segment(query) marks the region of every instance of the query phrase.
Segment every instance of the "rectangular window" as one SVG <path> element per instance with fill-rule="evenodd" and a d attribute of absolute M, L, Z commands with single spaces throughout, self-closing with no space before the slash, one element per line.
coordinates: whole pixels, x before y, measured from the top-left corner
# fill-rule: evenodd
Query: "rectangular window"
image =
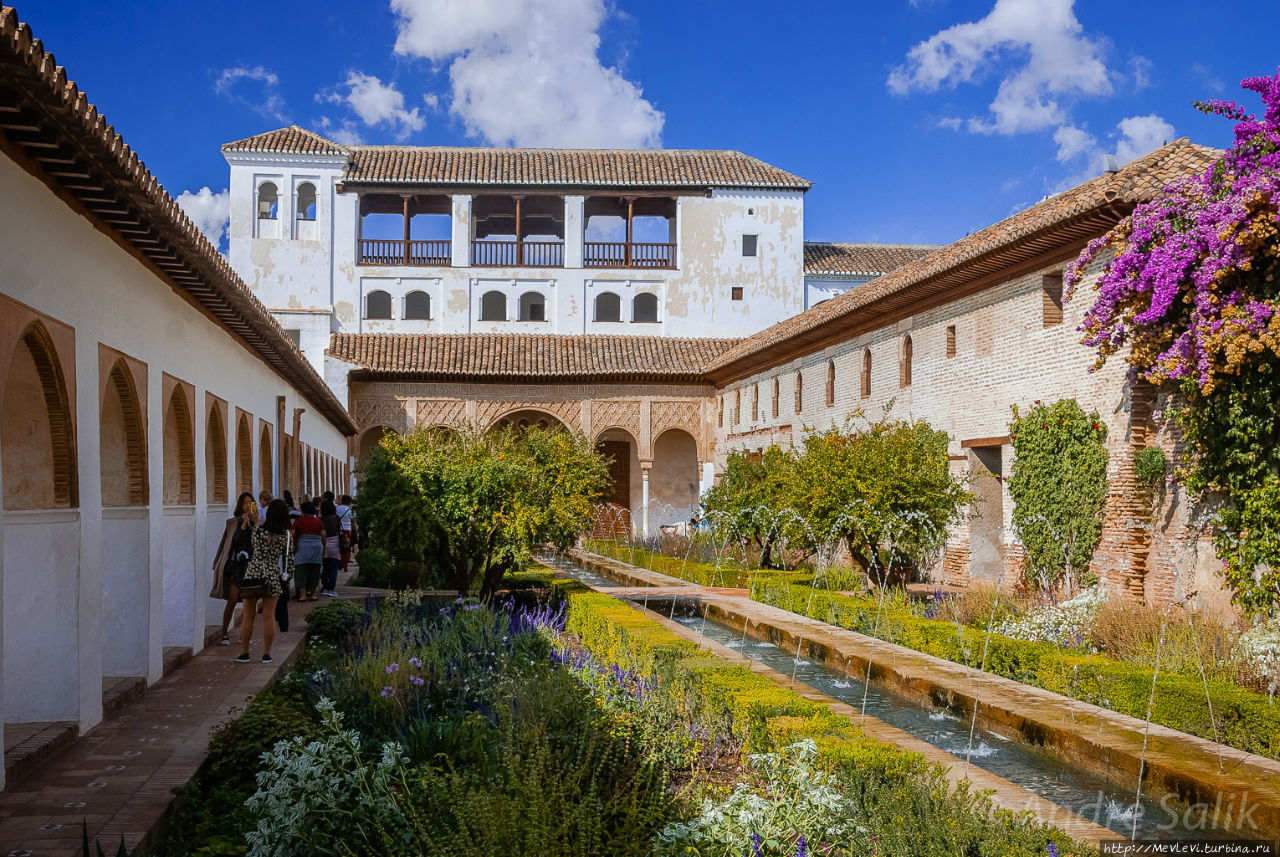
<path fill-rule="evenodd" d="M 739 301 L 743 300 L 743 287 L 738 286 L 731 288 L 731 300 L 735 301 Z"/>
<path fill-rule="evenodd" d="M 293 329 L 285 328 L 284 332 L 288 338 L 292 341 L 294 345 L 300 348 L 300 329 Z"/>
<path fill-rule="evenodd" d="M 744 234 L 742 243 L 743 253 L 743 257 L 755 257 L 757 254 L 757 244 L 758 236 L 754 234 Z"/>
<path fill-rule="evenodd" d="M 1063 277 L 1061 273 L 1043 275 L 1042 283 L 1043 327 L 1050 327 L 1063 323 Z"/>
<path fill-rule="evenodd" d="M 956 339 L 956 325 L 951 325 L 946 328 L 946 349 L 945 353 L 947 358 L 954 358 L 957 352 Z"/>

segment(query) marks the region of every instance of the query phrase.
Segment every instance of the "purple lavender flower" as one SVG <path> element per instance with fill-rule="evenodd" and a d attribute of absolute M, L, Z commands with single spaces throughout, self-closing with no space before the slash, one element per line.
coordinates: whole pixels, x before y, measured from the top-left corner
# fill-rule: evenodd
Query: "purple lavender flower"
<path fill-rule="evenodd" d="M 411 683 L 417 686 L 421 686 L 425 684 L 425 679 L 415 675 L 411 675 L 409 679 Z"/>
<path fill-rule="evenodd" d="M 808 850 L 806 836 L 802 834 L 799 841 L 795 857 L 808 857 Z"/>
<path fill-rule="evenodd" d="M 398 663 L 392 663 L 387 666 L 385 670 L 386 674 L 391 674 L 398 671 L 399 667 Z"/>
<path fill-rule="evenodd" d="M 380 694 L 382 698 L 394 697 L 395 691 L 392 687 L 388 686 L 384 686 Z"/>
<path fill-rule="evenodd" d="M 421 668 L 423 664 L 420 658 L 414 657 L 410 657 L 408 660 L 409 663 L 416 668 Z"/>
<path fill-rule="evenodd" d="M 763 852 L 762 847 L 763 841 L 762 836 L 758 833 L 754 833 L 751 838 L 752 846 L 752 853 L 749 857 L 763 857 Z"/>

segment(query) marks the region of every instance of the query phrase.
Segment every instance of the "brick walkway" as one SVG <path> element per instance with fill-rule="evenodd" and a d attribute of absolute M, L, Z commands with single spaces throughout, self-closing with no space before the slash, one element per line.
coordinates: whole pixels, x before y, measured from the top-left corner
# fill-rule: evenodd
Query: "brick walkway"
<path fill-rule="evenodd" d="M 305 614 L 328 599 L 316 603 L 290 603 L 290 632 L 277 635 L 273 648 L 274 663 L 261 665 L 261 623 L 255 623 L 252 664 L 234 663 L 239 646 L 209 646 L 37 769 L 0 795 L 0 857 L 80 857 L 82 821 L 87 823 L 90 839 L 99 838 L 106 853 L 114 854 L 122 835 L 130 851 L 157 831 L 157 823 L 173 801 L 172 789 L 188 782 L 204 759 L 212 728 L 226 720 L 273 680 L 296 657 L 306 629 Z M 346 597 L 363 597 L 366 589 L 344 586 L 339 590 Z"/>

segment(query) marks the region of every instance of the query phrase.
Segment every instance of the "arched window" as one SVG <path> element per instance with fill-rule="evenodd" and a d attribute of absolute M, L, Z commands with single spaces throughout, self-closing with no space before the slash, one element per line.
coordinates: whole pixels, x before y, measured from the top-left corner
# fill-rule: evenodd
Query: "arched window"
<path fill-rule="evenodd" d="M 275 220 L 278 216 L 278 188 L 272 181 L 262 182 L 258 189 L 258 219 L 269 220 Z"/>
<path fill-rule="evenodd" d="M 259 468 L 260 490 L 273 491 L 273 466 L 271 426 L 263 425 L 260 435 Z"/>
<path fill-rule="evenodd" d="M 164 419 L 163 442 L 164 461 L 163 474 L 164 481 L 163 502 L 167 505 L 195 505 L 195 476 L 193 428 L 189 403 L 182 387 L 175 386 L 167 407 Z"/>
<path fill-rule="evenodd" d="M 220 409 L 216 403 L 210 407 L 206 430 L 205 464 L 206 468 L 206 502 L 210 504 L 224 504 L 228 502 L 227 469 L 226 455 L 227 451 L 227 441 Z"/>
<path fill-rule="evenodd" d="M 723 395 L 719 397 L 718 410 L 718 427 L 723 427 L 724 422 L 725 398 Z"/>
<path fill-rule="evenodd" d="M 861 398 L 868 398 L 871 394 L 871 383 L 872 361 L 871 350 L 868 348 L 864 350 L 861 377 L 861 388 L 860 392 Z"/>
<path fill-rule="evenodd" d="M 250 422 L 247 415 L 241 414 L 237 424 L 236 439 L 236 486 L 237 496 L 241 492 L 248 491 L 253 492 L 253 454 Z"/>
<path fill-rule="evenodd" d="M 753 422 L 759 418 L 759 384 L 754 384 L 752 391 L 752 420 Z"/>
<path fill-rule="evenodd" d="M 827 373 L 826 396 L 826 403 L 827 407 L 832 407 L 835 403 L 835 387 L 836 369 L 834 361 L 832 360 L 828 362 Z"/>
<path fill-rule="evenodd" d="M 507 298 L 502 292 L 491 291 L 484 294 L 481 300 L 480 321 L 507 321 Z"/>
<path fill-rule="evenodd" d="M 78 495 L 74 426 L 62 367 L 51 337 L 42 324 L 35 321 L 15 346 L 5 383 L 0 434 L 0 466 L 5 474 L 4 505 L 5 509 L 42 509 L 76 507 Z"/>
<path fill-rule="evenodd" d="M 386 291 L 376 290 L 368 293 L 366 297 L 366 306 L 365 319 L 392 319 L 392 302 L 391 295 Z"/>
<path fill-rule="evenodd" d="M 133 377 L 121 358 L 111 369 L 101 407 L 100 428 L 100 467 L 103 506 L 143 506 L 148 504 L 148 486 L 145 423 Z M 216 428 L 221 438 L 220 421 L 215 427 L 212 420 L 219 415 L 216 408 L 211 412 L 210 437 Z"/>
<path fill-rule="evenodd" d="M 802 413 L 803 407 L 803 378 L 802 373 L 797 372 L 795 378 L 794 410 L 797 415 Z"/>
<path fill-rule="evenodd" d="M 741 389 L 735 391 L 735 400 L 733 421 L 734 425 L 740 424 L 741 420 Z"/>
<path fill-rule="evenodd" d="M 779 415 L 779 411 L 780 385 L 779 380 L 776 376 L 773 380 L 772 397 L 772 417 L 776 419 Z"/>
<path fill-rule="evenodd" d="M 945 349 L 946 358 L 953 358 L 957 356 L 956 325 L 951 325 L 946 328 Z"/>
<path fill-rule="evenodd" d="M 604 292 L 595 297 L 595 322 L 621 322 L 621 300 L 617 294 L 610 292 Z"/>
<path fill-rule="evenodd" d="M 523 322 L 540 322 L 546 320 L 546 310 L 545 297 L 540 293 L 531 291 L 521 295 L 519 302 L 519 320 Z"/>
<path fill-rule="evenodd" d="M 656 323 L 658 319 L 658 299 L 656 295 L 651 293 L 642 293 L 635 296 L 633 301 L 632 322 Z"/>
<path fill-rule="evenodd" d="M 911 386 L 912 382 L 912 370 L 913 346 L 911 337 L 907 334 L 902 341 L 902 354 L 900 364 L 900 388 L 905 388 Z"/>
<path fill-rule="evenodd" d="M 317 202 L 317 195 L 315 185 L 310 182 L 304 182 L 299 184 L 297 189 L 296 218 L 302 221 L 312 221 L 316 220 Z"/>
<path fill-rule="evenodd" d="M 431 319 L 430 306 L 430 295 L 423 291 L 414 291 L 406 294 L 404 308 L 404 319 L 427 320 Z"/>

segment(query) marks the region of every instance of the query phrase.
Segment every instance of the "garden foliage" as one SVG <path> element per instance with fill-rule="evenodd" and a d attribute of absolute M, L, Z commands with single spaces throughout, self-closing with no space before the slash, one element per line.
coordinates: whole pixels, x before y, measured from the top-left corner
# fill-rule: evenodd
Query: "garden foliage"
<path fill-rule="evenodd" d="M 608 468 L 587 438 L 563 430 L 511 429 L 482 432 L 471 429 L 461 431 L 415 430 L 404 436 L 389 435 L 365 458 L 360 489 L 360 513 L 378 550 L 385 551 L 392 570 L 404 560 L 423 563 L 426 582 L 465 593 L 477 591 L 487 598 L 506 572 L 517 570 L 535 545 L 549 543 L 565 549 L 589 526 L 592 509 L 605 484 Z"/>
<path fill-rule="evenodd" d="M 1184 468 L 1185 483 L 1192 492 L 1220 496 L 1227 502 L 1218 516 L 1215 545 L 1239 602 L 1253 612 L 1266 612 L 1280 602 L 1280 544 L 1273 535 L 1280 518 L 1280 332 L 1280 86 L 1280 74 L 1243 80 L 1242 87 L 1261 96 L 1266 112 L 1260 120 L 1233 102 L 1213 101 L 1197 104 L 1201 111 L 1236 120 L 1234 145 L 1205 172 L 1176 181 L 1150 202 L 1140 205 L 1108 234 L 1091 242 L 1067 272 L 1068 289 L 1076 287 L 1088 266 L 1107 252 L 1113 253 L 1096 282 L 1097 295 L 1084 320 L 1084 342 L 1097 348 L 1099 365 L 1126 346 L 1134 374 L 1174 393 L 1172 411 L 1191 452 Z"/>
<path fill-rule="evenodd" d="M 1066 578 L 1068 589 L 1087 573 L 1089 561 L 1100 540 L 1107 483 L 1106 472 L 1108 457 L 1104 443 L 1107 430 L 1096 412 L 1086 414 L 1074 399 L 1066 399 L 1047 405 L 1037 401 L 1026 412 L 1014 405 L 1009 439 L 1016 455 L 1008 488 L 1014 503 L 1012 522 L 1027 553 L 1027 577 L 1040 588 L 1049 588 Z"/>
<path fill-rule="evenodd" d="M 758 455 L 732 449 L 726 460 L 723 474 L 717 483 L 704 497 L 704 506 L 717 529 L 734 541 L 754 543 L 760 554 L 760 565 L 765 568 L 776 568 L 787 564 L 786 554 L 775 558 L 775 546 L 787 535 L 792 543 L 803 545 L 802 521 L 792 520 L 787 513 L 795 477 L 797 457 L 794 451 L 784 451 L 774 444 Z"/>

